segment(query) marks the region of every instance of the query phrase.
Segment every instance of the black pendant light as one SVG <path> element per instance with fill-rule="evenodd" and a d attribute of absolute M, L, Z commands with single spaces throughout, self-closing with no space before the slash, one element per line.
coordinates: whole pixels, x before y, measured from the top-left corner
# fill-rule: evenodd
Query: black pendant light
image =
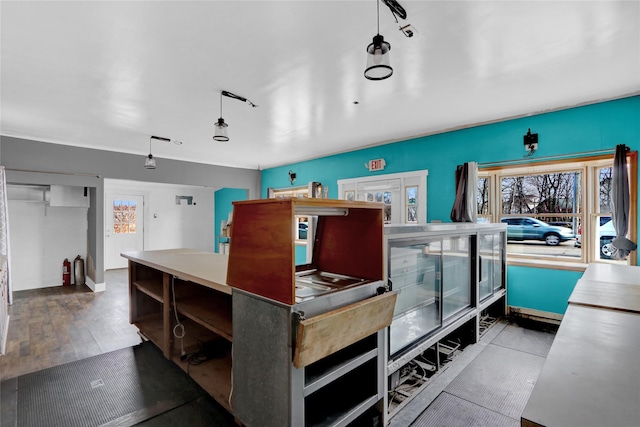
<path fill-rule="evenodd" d="M 372 80 L 382 80 L 388 78 L 393 74 L 393 70 L 390 64 L 390 56 L 389 58 L 390 44 L 385 42 L 383 36 L 379 34 L 379 0 L 376 0 L 377 4 L 377 16 L 378 34 L 373 37 L 373 42 L 367 46 L 367 65 L 364 74 L 365 78 Z"/>
<path fill-rule="evenodd" d="M 220 116 L 218 120 L 214 125 L 214 133 L 213 140 L 220 142 L 228 142 L 229 138 L 227 132 L 228 125 L 224 121 L 222 114 L 222 99 L 224 92 L 222 90 L 220 97 Z"/>
<path fill-rule="evenodd" d="M 150 147 L 148 156 L 145 159 L 144 167 L 147 169 L 155 169 L 156 167 L 156 160 L 153 156 L 151 152 L 151 140 L 155 138 L 151 137 L 150 136 L 149 145 Z"/>
<path fill-rule="evenodd" d="M 228 142 L 229 138 L 227 132 L 228 125 L 225 122 L 222 116 L 222 100 L 223 96 L 238 100 L 247 103 L 253 107 L 257 107 L 257 105 L 245 98 L 224 90 L 220 93 L 220 117 L 214 125 L 215 129 L 213 139 L 220 142 Z"/>

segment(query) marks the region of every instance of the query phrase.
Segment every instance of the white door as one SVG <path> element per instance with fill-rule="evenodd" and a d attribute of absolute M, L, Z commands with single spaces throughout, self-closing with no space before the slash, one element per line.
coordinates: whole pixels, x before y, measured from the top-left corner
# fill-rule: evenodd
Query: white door
<path fill-rule="evenodd" d="M 140 251 L 144 250 L 143 225 L 144 214 L 143 213 L 144 199 L 142 195 L 106 194 L 105 219 L 105 269 L 127 268 L 127 259 L 119 255 L 123 252 L 134 251 Z"/>

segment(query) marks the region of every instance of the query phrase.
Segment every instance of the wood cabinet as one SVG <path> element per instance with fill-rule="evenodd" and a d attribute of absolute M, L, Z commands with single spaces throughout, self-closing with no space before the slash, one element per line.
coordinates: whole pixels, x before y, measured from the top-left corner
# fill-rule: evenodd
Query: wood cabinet
<path fill-rule="evenodd" d="M 387 290 L 383 278 L 383 204 L 321 199 L 266 199 L 234 203 L 229 256 L 184 249 L 127 253 L 122 255 L 129 260 L 130 284 L 130 321 L 169 358 L 179 365 L 239 421 L 247 427 L 324 426 L 341 427 L 366 418 L 382 422 L 385 391 L 385 365 L 386 329 L 391 322 L 397 295 Z M 314 217 L 311 263 L 295 266 L 294 251 L 299 215 Z M 184 355 L 198 349 L 199 343 L 208 343 L 226 351 L 201 365 L 188 365 Z"/>
<path fill-rule="evenodd" d="M 231 354 L 230 349 L 232 340 L 231 289 L 225 284 L 227 257 L 223 255 L 185 249 L 125 253 L 123 256 L 129 259 L 130 298 L 130 322 L 138 327 L 141 334 L 159 347 L 167 358 L 172 360 L 184 370 L 223 406 L 230 411 L 231 379 Z M 188 355 L 203 350 L 202 346 L 208 346 L 207 351 L 215 351 L 218 355 L 200 364 L 190 364 Z"/>
<path fill-rule="evenodd" d="M 339 275 L 370 280 L 383 280 L 382 246 L 383 232 L 382 203 L 358 202 L 327 199 L 293 198 L 289 199 L 268 199 L 234 202 L 227 284 L 235 288 L 291 305 L 296 303 L 296 272 L 313 269 Z M 295 242 L 298 224 L 296 217 L 301 215 L 318 216 L 318 221 L 313 240 L 312 265 L 295 266 Z"/>
<path fill-rule="evenodd" d="M 234 383 L 233 405 L 235 416 L 248 427 L 346 426 L 356 421 L 382 422 L 382 411 L 385 392 L 385 331 L 392 319 L 397 294 L 387 291 L 383 278 L 383 237 L 382 204 L 339 200 L 295 198 L 235 202 L 227 283 L 233 287 Z M 311 263 L 295 266 L 294 247 L 298 229 L 297 216 L 314 217 Z"/>

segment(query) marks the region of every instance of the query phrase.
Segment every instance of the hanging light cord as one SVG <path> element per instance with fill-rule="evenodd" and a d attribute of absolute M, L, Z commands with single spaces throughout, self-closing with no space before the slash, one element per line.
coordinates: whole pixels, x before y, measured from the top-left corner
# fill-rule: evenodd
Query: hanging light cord
<path fill-rule="evenodd" d="M 184 347 L 184 341 L 183 339 L 185 335 L 185 330 L 184 326 L 180 321 L 178 314 L 178 311 L 175 296 L 175 276 L 171 276 L 171 292 L 173 301 L 173 305 L 176 322 L 176 324 L 173 329 L 173 333 L 176 338 L 180 340 L 180 345 L 181 351 L 180 355 L 182 359 L 186 354 Z"/>
<path fill-rule="evenodd" d="M 222 110 L 222 96 L 226 96 L 231 98 L 236 99 L 249 104 L 250 105 L 254 108 L 258 106 L 249 100 L 245 98 L 227 91 L 223 90 L 221 93 L 221 112 Z"/>
<path fill-rule="evenodd" d="M 376 1 L 377 5 L 377 34 L 379 35 L 380 32 L 379 27 L 379 20 L 380 22 L 379 13 L 379 7 L 380 1 L 378 0 Z"/>
<path fill-rule="evenodd" d="M 396 17 L 400 17 L 403 20 L 407 18 L 407 14 L 404 8 L 395 0 L 382 0 L 383 3 L 387 6 L 388 6 L 391 12 L 394 16 L 396 18 L 396 22 L 398 22 Z"/>

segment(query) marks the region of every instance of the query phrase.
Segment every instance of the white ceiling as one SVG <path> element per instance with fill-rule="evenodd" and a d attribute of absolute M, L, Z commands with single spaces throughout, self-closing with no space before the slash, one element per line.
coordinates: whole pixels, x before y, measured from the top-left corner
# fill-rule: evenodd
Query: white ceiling
<path fill-rule="evenodd" d="M 376 33 L 376 1 L 235 1 L 87 1 L 1 2 L 1 134 L 50 142 L 147 155 L 151 134 L 185 142 L 181 145 L 154 141 L 151 151 L 158 157 L 254 169 L 265 168 L 446 130 L 640 93 L 640 1 L 423 1 L 399 0 L 408 17 L 397 24 L 387 6 L 380 4 L 380 32 L 391 45 L 392 78 L 371 82 L 363 77 L 366 47 Z M 252 100 L 258 107 L 224 97 L 223 116 L 229 127 L 230 142 L 224 144 L 212 141 L 214 121 L 220 116 L 220 90 L 226 90 Z M 418 33 L 409 39 L 399 31 L 399 25 L 413 25 Z"/>

